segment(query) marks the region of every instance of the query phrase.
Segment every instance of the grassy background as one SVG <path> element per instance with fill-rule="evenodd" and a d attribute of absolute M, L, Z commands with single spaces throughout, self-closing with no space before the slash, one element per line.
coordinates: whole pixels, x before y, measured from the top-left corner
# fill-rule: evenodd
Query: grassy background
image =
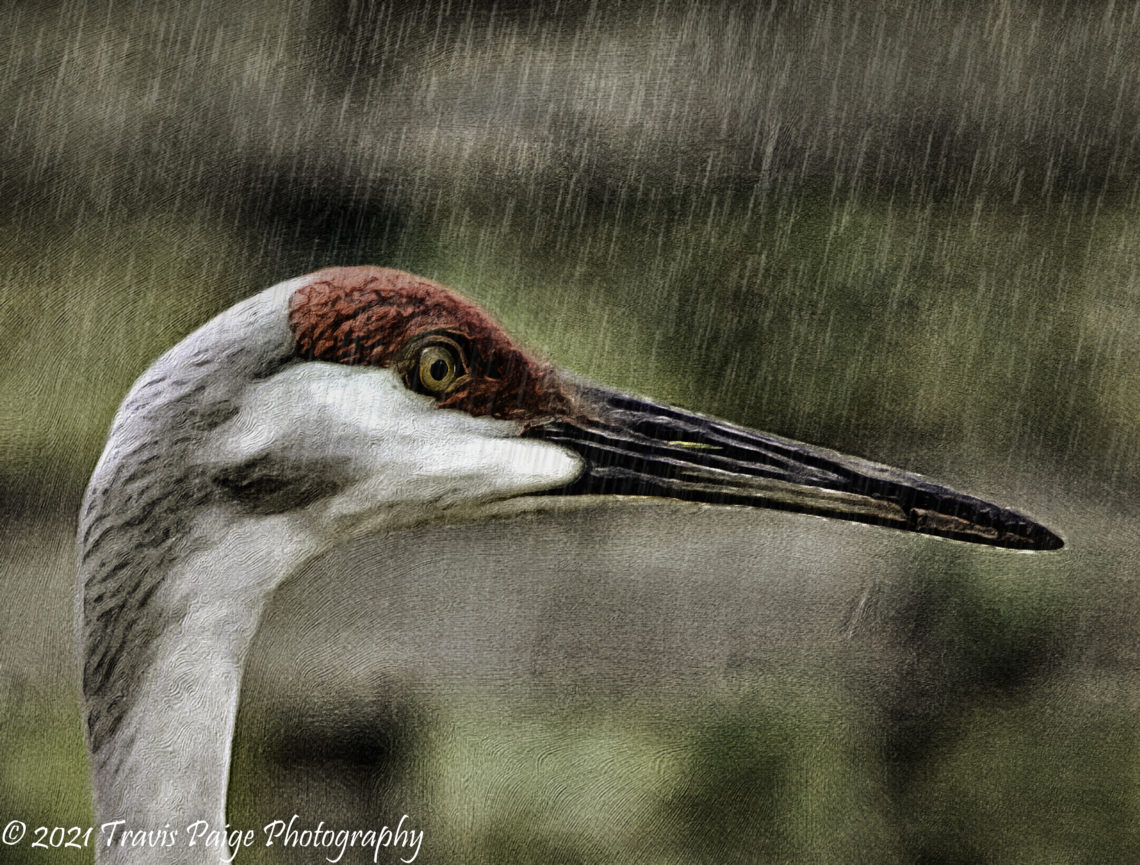
<path fill-rule="evenodd" d="M 868 541 L 849 594 L 880 584 L 869 623 L 839 645 L 786 656 L 777 647 L 737 670 L 657 695 L 522 684 L 512 691 L 335 698 L 357 708 L 347 739 L 315 724 L 313 754 L 299 757 L 288 724 L 313 694 L 287 709 L 253 697 L 243 706 L 231 798 L 234 825 L 259 825 L 294 804 L 366 822 L 398 803 L 428 824 L 427 861 L 671 861 L 1128 862 L 1137 844 L 1136 587 L 1140 390 L 1139 7 L 1119 3 L 915 2 L 424 4 L 316 0 L 295 5 L 12 3 L 0 14 L 0 201 L 0 586 L 0 820 L 86 825 L 90 808 L 71 651 L 72 518 L 119 399 L 154 356 L 230 303 L 278 280 L 328 264 L 366 262 L 402 267 L 459 287 L 545 356 L 592 378 L 752 425 L 918 470 L 1035 514 L 1066 537 L 1068 550 L 1044 560 L 897 538 Z M 56 861 L 20 847 L 0 849 L 5 861 Z M 770 529 L 785 543 L 809 530 L 793 522 Z M 757 616 L 768 601 L 757 569 Z"/>

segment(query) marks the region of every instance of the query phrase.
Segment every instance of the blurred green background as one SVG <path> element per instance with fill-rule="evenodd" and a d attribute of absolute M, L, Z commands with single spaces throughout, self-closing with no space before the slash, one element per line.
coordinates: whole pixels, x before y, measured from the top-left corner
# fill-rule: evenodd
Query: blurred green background
<path fill-rule="evenodd" d="M 347 729 L 305 728 L 313 747 L 301 758 L 289 730 L 317 694 L 243 703 L 229 810 L 235 826 L 258 826 L 302 802 L 316 819 L 366 820 L 402 809 L 428 826 L 421 862 L 1133 862 L 1140 847 L 1137 596 L 1140 399 L 1140 5 L 1013 0 L 708 2 L 388 3 L 371 0 L 222 3 L 16 2 L 0 13 L 0 587 L 0 821 L 86 826 L 91 817 L 71 643 L 74 515 L 119 399 L 154 357 L 218 311 L 271 283 L 329 264 L 374 263 L 415 271 L 472 295 L 539 353 L 586 376 L 750 425 L 916 470 L 1036 516 L 1068 540 L 1061 554 L 1034 556 L 979 551 L 952 543 L 755 517 L 755 544 L 837 535 L 872 554 L 837 561 L 805 548 L 798 555 L 870 602 L 821 645 L 754 647 L 746 662 L 679 687 L 562 689 L 557 682 L 426 697 L 416 690 L 362 703 Z M 0 848 L 3 861 L 80 861 L 82 853 Z M 814 610 L 791 606 L 788 620 L 803 631 Z M 756 569 L 756 607 L 764 608 L 767 570 Z M 686 543 L 684 517 L 660 539 Z M 700 617 L 697 601 L 673 612 Z"/>

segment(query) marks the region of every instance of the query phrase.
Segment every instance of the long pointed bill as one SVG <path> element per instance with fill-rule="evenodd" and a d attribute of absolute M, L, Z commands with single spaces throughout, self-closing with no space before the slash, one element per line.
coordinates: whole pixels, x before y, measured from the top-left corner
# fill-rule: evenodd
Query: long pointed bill
<path fill-rule="evenodd" d="M 548 493 L 567 495 L 604 494 L 664 497 L 699 502 L 772 508 L 809 513 L 1001 547 L 1029 550 L 1061 549 L 1063 540 L 1043 526 L 1015 512 L 931 482 L 919 476 L 825 449 L 788 440 L 626 395 L 590 387 L 581 391 L 590 408 L 588 419 L 556 419 L 530 428 L 525 435 L 555 442 L 581 455 L 586 466 L 575 482 Z"/>

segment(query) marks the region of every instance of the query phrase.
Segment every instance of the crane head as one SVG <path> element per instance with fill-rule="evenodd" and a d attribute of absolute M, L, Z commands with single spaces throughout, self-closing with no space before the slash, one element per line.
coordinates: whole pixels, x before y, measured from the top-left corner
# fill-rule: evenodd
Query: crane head
<path fill-rule="evenodd" d="M 305 536 L 313 552 L 379 530 L 460 515 L 524 496 L 532 508 L 547 502 L 534 496 L 651 496 L 714 504 L 791 510 L 1000 547 L 1030 550 L 1058 549 L 1062 538 L 1024 515 L 899 470 L 586 383 L 526 353 L 475 303 L 437 283 L 389 268 L 353 267 L 322 270 L 275 286 L 233 307 L 168 352 L 139 380 L 123 405 L 89 490 L 88 511 L 128 511 L 146 496 L 130 488 L 144 483 L 140 461 L 167 468 L 181 464 L 181 473 L 170 481 L 195 490 L 181 495 L 183 507 L 192 499 L 217 522 L 214 537 L 229 531 L 241 517 L 288 519 L 279 537 Z"/>
<path fill-rule="evenodd" d="M 902 471 L 581 382 L 526 353 L 476 304 L 439 284 L 391 268 L 327 268 L 288 286 L 287 319 L 295 360 L 257 384 L 237 415 L 219 430 L 216 452 L 228 460 L 213 476 L 249 507 L 261 509 L 311 500 L 328 525 L 376 528 L 478 503 L 530 494 L 658 496 L 714 504 L 782 508 L 1007 548 L 1059 549 L 1059 536 L 1022 515 Z"/>

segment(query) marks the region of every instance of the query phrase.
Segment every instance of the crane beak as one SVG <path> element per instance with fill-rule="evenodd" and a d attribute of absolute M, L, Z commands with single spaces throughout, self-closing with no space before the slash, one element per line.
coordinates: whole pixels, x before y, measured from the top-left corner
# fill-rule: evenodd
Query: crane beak
<path fill-rule="evenodd" d="M 771 508 L 815 514 L 1000 547 L 1027 550 L 1055 550 L 1064 546 L 1061 538 L 1043 526 L 1015 512 L 931 482 L 918 475 L 634 397 L 594 387 L 581 388 L 585 417 L 559 417 L 530 427 L 524 435 L 556 443 L 580 455 L 585 465 L 577 480 L 546 493 L 565 495 L 622 495 L 664 497 L 704 503 Z"/>

